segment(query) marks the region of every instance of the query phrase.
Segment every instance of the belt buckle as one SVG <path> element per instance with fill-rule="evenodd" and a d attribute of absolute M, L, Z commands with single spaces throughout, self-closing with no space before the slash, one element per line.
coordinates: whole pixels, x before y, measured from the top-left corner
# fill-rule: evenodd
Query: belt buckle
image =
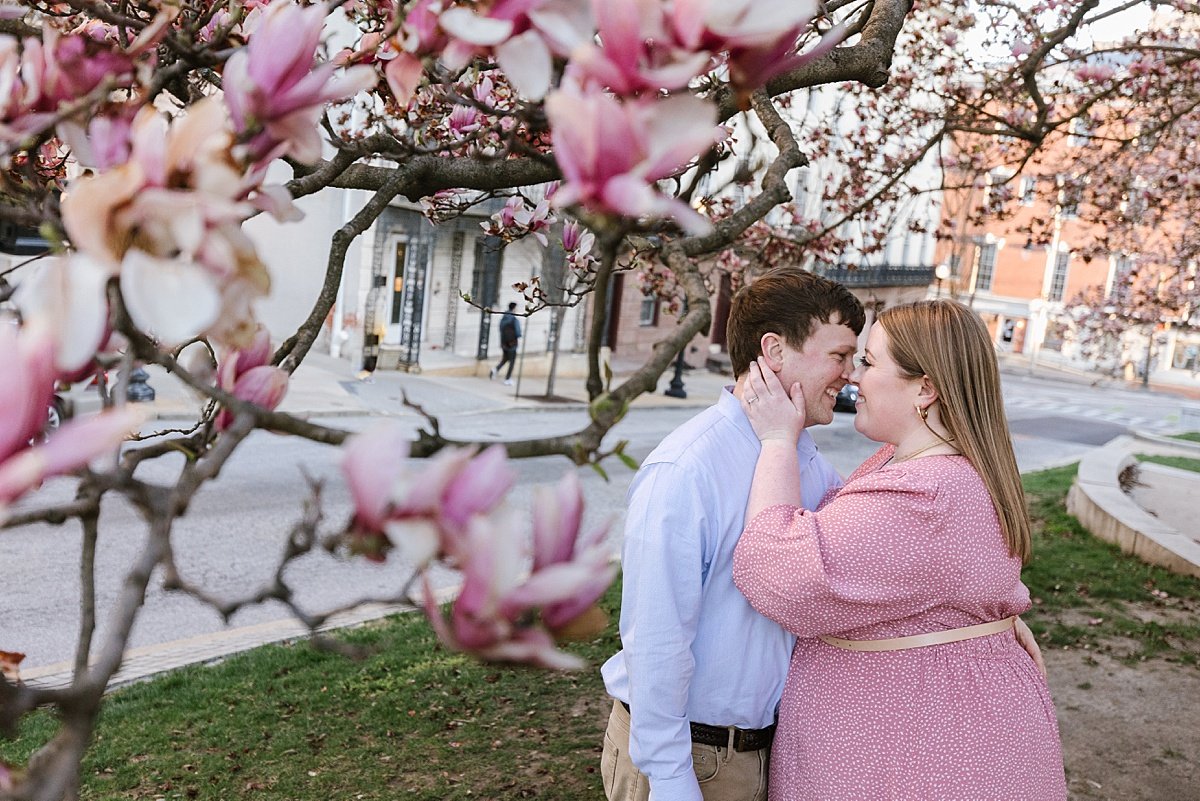
<path fill-rule="evenodd" d="M 749 730 L 735 729 L 733 747 L 735 751 L 756 751 L 767 747 L 772 743 L 774 731 L 769 727 L 761 730 Z"/>

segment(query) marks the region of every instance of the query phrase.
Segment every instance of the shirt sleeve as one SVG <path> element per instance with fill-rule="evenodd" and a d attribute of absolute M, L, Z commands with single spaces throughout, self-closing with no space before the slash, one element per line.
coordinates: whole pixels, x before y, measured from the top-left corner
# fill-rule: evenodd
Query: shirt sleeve
<path fill-rule="evenodd" d="M 687 711 L 690 682 L 694 671 L 692 645 L 697 632 L 703 576 L 703 531 L 708 523 L 697 482 L 690 472 L 671 464 L 644 465 L 631 488 L 625 525 L 622 611 L 620 625 L 623 653 L 628 674 L 631 715 L 630 757 L 639 770 L 649 778 L 653 801 L 703 801 L 692 766 L 690 730 Z"/>
<path fill-rule="evenodd" d="M 834 634 L 918 614 L 935 606 L 945 598 L 945 588 L 961 579 L 943 533 L 944 510 L 939 502 L 937 487 L 906 483 L 904 471 L 887 471 L 854 479 L 816 512 L 792 506 L 776 506 L 762 511 L 748 525 L 735 548 L 733 581 L 757 611 L 800 637 Z"/>

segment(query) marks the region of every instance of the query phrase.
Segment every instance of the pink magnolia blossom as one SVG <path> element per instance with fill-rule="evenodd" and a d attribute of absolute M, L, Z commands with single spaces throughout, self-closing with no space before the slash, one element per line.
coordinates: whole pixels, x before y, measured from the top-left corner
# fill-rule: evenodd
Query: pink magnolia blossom
<path fill-rule="evenodd" d="M 469 106 L 456 105 L 451 112 L 447 121 L 448 127 L 455 136 L 461 138 L 466 134 L 480 129 L 480 115 L 477 109 Z"/>
<path fill-rule="evenodd" d="M 107 171 L 79 178 L 71 183 L 62 201 L 63 221 L 73 247 L 119 277 L 122 295 L 134 323 L 166 344 L 175 344 L 205 332 L 233 346 L 245 346 L 254 329 L 249 303 L 269 290 L 269 274 L 240 225 L 259 205 L 288 216 L 292 206 L 279 191 L 258 186 L 263 171 L 244 172 L 231 155 L 233 140 L 226 113 L 218 98 L 208 98 L 194 105 L 187 113 L 170 122 L 151 107 L 142 108 L 131 125 L 129 160 Z"/>
<path fill-rule="evenodd" d="M 539 490 L 534 501 L 534 543 L 532 572 L 526 573 L 527 555 L 524 538 L 518 526 L 507 516 L 473 517 L 465 539 L 466 553 L 461 563 L 464 576 L 463 586 L 447 617 L 437 607 L 426 577 L 424 608 L 442 643 L 450 649 L 471 652 L 487 660 L 531 663 L 550 668 L 569 669 L 583 666 L 582 660 L 556 649 L 553 632 L 564 628 L 593 606 L 615 577 L 616 568 L 601 543 L 607 527 L 602 527 L 581 538 L 578 534 L 584 505 L 577 476 L 571 472 L 555 488 Z"/>
<path fill-rule="evenodd" d="M 6 138 L 34 131 L 52 120 L 61 105 L 80 99 L 107 82 L 115 88 L 130 86 L 140 63 L 153 63 L 155 47 L 167 33 L 170 23 L 179 15 L 179 8 L 171 3 L 165 6 L 132 42 L 124 42 L 117 27 L 94 19 L 68 33 L 63 33 L 51 24 L 42 25 L 42 40 L 29 38 L 20 43 L 12 37 L 0 36 L 0 137 Z"/>
<path fill-rule="evenodd" d="M 573 269 L 579 272 L 587 272 L 597 260 L 590 254 L 595 242 L 595 235 L 576 221 L 572 220 L 564 225 L 563 232 L 563 245 L 566 261 Z"/>
<path fill-rule="evenodd" d="M 69 258 L 56 257 L 48 259 L 21 283 L 13 299 L 26 320 L 35 321 L 49 331 L 54 343 L 54 365 L 60 376 L 77 375 L 93 364 L 96 352 L 109 335 L 106 285 L 110 275 L 109 271 L 85 255 L 77 254 Z"/>
<path fill-rule="evenodd" d="M 0 462 L 4 461 L 23 448 L 40 433 L 45 424 L 48 405 L 52 396 L 55 375 L 53 338 L 45 330 L 19 331 L 12 324 L 0 324 L 0 364 L 4 364 L 5 378 L 0 383 Z"/>
<path fill-rule="evenodd" d="M 342 466 L 356 509 L 347 530 L 353 550 L 379 562 L 394 543 L 419 570 L 436 557 L 463 571 L 463 585 L 448 617 L 439 609 L 426 571 L 424 578 L 424 608 L 442 643 L 451 649 L 470 652 L 488 660 L 532 663 L 553 668 L 582 667 L 581 660 L 557 650 L 553 634 L 579 621 L 611 583 L 616 571 L 602 542 L 608 526 L 580 535 L 584 499 L 574 472 L 554 487 L 536 494 L 532 558 L 523 530 L 501 505 L 515 478 L 501 446 L 492 446 L 477 455 L 470 449 L 445 449 L 431 460 L 409 461 L 408 442 L 400 425 L 386 424 L 352 437 L 344 446 Z"/>
<path fill-rule="evenodd" d="M 385 62 L 384 77 L 390 90 L 400 106 L 407 106 L 416 91 L 424 72 L 424 58 L 435 58 L 447 45 L 448 39 L 440 27 L 438 17 L 444 6 L 444 0 L 418 0 L 408 8 L 398 33 L 390 39 L 384 40 L 380 37 L 365 36 L 360 44 L 360 50 L 373 53 L 374 60 Z M 362 58 L 369 64 L 372 58 Z"/>
<path fill-rule="evenodd" d="M 592 254 L 592 249 L 595 245 L 596 238 L 594 233 L 573 220 L 563 226 L 563 250 L 566 256 L 566 262 L 575 272 L 586 273 L 593 270 L 598 260 Z"/>
<path fill-rule="evenodd" d="M 125 406 L 93 416 L 69 421 L 47 439 L 45 443 L 25 449 L 0 463 L 0 517 L 3 512 L 3 505 L 12 501 L 38 486 L 47 478 L 68 473 L 87 464 L 114 448 L 143 422 L 144 416 L 140 409 Z"/>
<path fill-rule="evenodd" d="M 576 221 L 572 220 L 564 225 L 562 240 L 564 250 L 568 253 L 580 252 L 586 254 L 594 247 L 595 237 L 593 233 Z"/>
<path fill-rule="evenodd" d="M 1074 75 L 1079 81 L 1087 83 L 1102 83 L 1110 79 L 1113 75 L 1115 71 L 1112 66 L 1104 64 L 1086 64 L 1074 70 Z"/>
<path fill-rule="evenodd" d="M 88 121 L 86 128 L 71 120 L 62 121 L 57 129 L 80 164 L 100 170 L 106 170 L 128 161 L 132 134 L 132 117 L 127 109 L 123 108 L 108 115 L 98 116 Z"/>
<path fill-rule="evenodd" d="M 514 595 L 524 589 L 522 579 L 525 559 L 521 531 L 509 520 L 494 521 L 488 518 L 477 518 L 472 524 L 468 537 L 468 558 L 463 566 L 464 576 L 462 587 L 447 616 L 437 606 L 427 575 L 424 584 L 424 606 L 426 614 L 442 644 L 452 650 L 472 653 L 488 661 L 530 663 L 553 669 L 579 669 L 584 663 L 581 659 L 556 649 L 552 635 L 542 626 L 531 622 L 530 594 L 526 591 L 523 605 L 514 603 Z M 559 598 L 563 588 L 555 588 L 561 592 L 552 594 L 548 588 L 540 596 L 550 603 Z"/>
<path fill-rule="evenodd" d="M 321 141 L 317 126 L 325 102 L 347 98 L 376 84 L 375 72 L 370 67 L 353 67 L 338 75 L 336 65 L 327 63 L 314 66 L 314 58 L 329 9 L 320 4 L 304 7 L 291 3 L 273 3 L 268 7 L 247 46 L 228 58 L 223 73 L 225 98 L 237 133 L 244 142 L 250 160 L 263 160 L 287 154 L 306 163 L 320 158 Z"/>
<path fill-rule="evenodd" d="M 384 424 L 349 439 L 344 445 L 341 464 L 353 501 L 355 513 L 349 527 L 353 549 L 381 562 L 392 544 L 386 532 L 391 504 L 392 489 L 406 467 L 409 440 L 403 429 L 396 424 Z M 430 551 L 436 551 L 436 534 L 433 545 Z"/>
<path fill-rule="evenodd" d="M 729 81 L 743 93 L 763 84 L 774 76 L 801 66 L 824 55 L 842 40 L 845 29 L 840 25 L 825 35 L 815 48 L 803 54 L 797 54 L 797 40 L 819 12 L 821 6 L 814 0 L 674 0 L 671 4 L 671 28 L 681 45 L 691 49 L 726 54 Z"/>
<path fill-rule="evenodd" d="M 274 410 L 282 401 L 288 388 L 289 374 L 281 368 L 272 366 L 258 366 L 248 370 L 238 377 L 230 393 L 237 399 L 248 402 L 267 410 Z M 234 414 L 227 409 L 222 409 L 217 415 L 215 426 L 218 431 L 226 430 L 233 422 Z"/>
<path fill-rule="evenodd" d="M 584 43 L 572 53 L 571 70 L 580 80 L 596 83 L 620 95 L 630 95 L 644 92 L 653 95 L 664 89 L 671 90 L 682 88 L 705 69 L 712 56 L 705 48 L 678 44 L 668 27 L 667 8 L 658 0 L 596 0 L 593 4 L 601 44 Z"/>
<path fill-rule="evenodd" d="M 515 478 L 502 446 L 493 446 L 476 455 L 472 448 L 446 448 L 430 459 L 409 460 L 407 438 L 395 424 L 387 424 L 351 438 L 344 447 L 342 466 L 357 510 L 348 530 L 354 549 L 380 562 L 397 540 L 405 557 L 419 564 L 439 554 L 453 564 L 465 555 L 463 539 L 472 518 L 493 512 L 511 488 Z"/>
<path fill-rule="evenodd" d="M 621 101 L 593 86 L 583 88 L 569 82 L 546 99 L 546 112 L 556 137 L 554 153 L 566 181 L 554 198 L 555 205 L 562 207 L 578 204 L 598 213 L 632 216 L 672 217 L 688 231 L 698 233 L 709 230 L 711 224 L 688 205 L 657 190 L 655 182 L 676 173 L 686 164 L 725 135 L 715 123 L 715 110 L 711 103 L 688 94 L 661 99 L 645 97 Z"/>
<path fill-rule="evenodd" d="M 579 46 L 591 40 L 594 31 L 587 0 L 496 0 L 489 4 L 475 7 L 455 6 L 448 8 L 438 16 L 438 24 L 450 39 L 439 55 L 451 70 L 460 69 L 474 57 L 490 53 L 513 86 L 528 99 L 540 100 L 551 87 L 554 57 L 567 57 Z"/>
<path fill-rule="evenodd" d="M 18 332 L 13 326 L 0 326 L 0 364 L 5 365 L 5 381 L 0 382 L 0 519 L 4 507 L 41 483 L 45 478 L 69 472 L 85 464 L 112 448 L 140 423 L 142 416 L 139 411 L 126 407 L 67 423 L 42 444 L 30 445 L 40 434 L 45 425 L 48 405 L 54 388 L 54 345 L 50 336 L 36 327 Z"/>
<path fill-rule="evenodd" d="M 250 344 L 244 349 L 234 351 L 225 355 L 218 370 L 218 383 L 221 388 L 240 400 L 249 402 L 268 410 L 274 410 L 282 401 L 288 388 L 289 374 L 281 368 L 268 365 L 272 352 L 269 332 L 263 324 L 258 324 Z M 222 408 L 216 417 L 215 426 L 218 431 L 226 430 L 233 421 L 234 415 L 230 410 Z"/>
<path fill-rule="evenodd" d="M 603 543 L 609 527 L 607 523 L 581 535 L 584 506 L 583 490 L 577 475 L 570 471 L 554 487 L 539 487 L 534 493 L 533 508 L 534 575 L 538 578 L 534 589 L 544 582 L 561 581 L 569 582 L 574 589 L 566 600 L 546 606 L 543 610 L 543 619 L 551 629 L 561 628 L 597 601 L 615 577 L 616 567 Z"/>
<path fill-rule="evenodd" d="M 531 233 L 543 247 L 549 243 L 545 233 L 556 221 L 556 217 L 551 213 L 549 196 L 530 208 L 522 196 L 514 195 L 509 198 L 504 207 L 498 212 L 492 215 L 489 221 L 480 224 L 482 228 L 490 234 L 501 237 L 506 241 L 513 241 Z"/>

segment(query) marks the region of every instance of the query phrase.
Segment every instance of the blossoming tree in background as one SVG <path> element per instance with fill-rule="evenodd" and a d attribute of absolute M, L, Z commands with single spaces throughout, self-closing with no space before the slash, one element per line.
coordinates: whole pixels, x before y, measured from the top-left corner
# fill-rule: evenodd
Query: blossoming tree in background
<path fill-rule="evenodd" d="M 972 167 L 988 149 L 945 146 L 963 133 L 1029 154 L 1092 107 L 1086 91 L 1162 100 L 1173 75 L 1194 63 L 1194 52 L 1137 36 L 1120 46 L 1148 66 L 1132 78 L 1094 75 L 1083 93 L 1060 82 L 1061 65 L 1097 48 L 1088 31 L 1111 15 L 1096 2 L 917 8 L 902 0 L 463 0 L 356 0 L 352 2 L 133 0 L 121 3 L 4 1 L 0 10 L 0 220 L 41 229 L 53 251 L 6 274 L 23 322 L 0 331 L 6 380 L 0 391 L 0 513 L 6 526 L 75 519 L 94 545 L 102 497 L 119 493 L 143 513 L 150 533 L 125 582 L 103 642 L 92 642 L 96 611 L 85 594 L 75 682 L 65 691 L 0 684 L 0 728 L 8 732 L 35 706 L 54 704 L 64 722 L 54 739 L 21 771 L 0 767 L 0 797 L 70 797 L 105 686 L 118 668 L 152 572 L 230 615 L 242 603 L 279 599 L 314 629 L 327 617 L 301 611 L 285 586 L 241 603 L 214 598 L 182 579 L 171 548 L 173 525 L 254 428 L 261 428 L 338 446 L 355 513 L 329 532 L 316 499 L 298 515 L 284 563 L 321 542 L 371 561 L 402 556 L 414 569 L 407 588 L 425 609 L 443 645 L 488 659 L 563 668 L 577 665 L 557 640 L 594 626 L 593 605 L 615 575 L 599 529 L 584 530 L 581 488 L 572 475 L 535 496 L 530 533 L 501 502 L 514 480 L 507 458 L 561 453 L 580 465 L 604 456 L 600 445 L 637 395 L 651 390 L 677 351 L 711 323 L 710 290 L 722 270 L 735 276 L 769 263 L 837 259 L 848 222 L 879 233 L 914 190 L 906 176 L 933 153 Z M 505 199 L 488 230 L 503 239 L 560 237 L 569 270 L 568 303 L 590 303 L 589 425 L 571 435 L 516 441 L 484 450 L 442 437 L 431 409 L 428 428 L 412 443 L 387 426 L 357 436 L 274 412 L 333 306 L 349 246 L 398 197 L 419 200 L 435 222 L 495 197 Z M 242 224 L 259 213 L 295 220 L 294 199 L 333 188 L 366 190 L 370 196 L 330 242 L 325 281 L 304 324 L 274 351 L 255 315 L 255 302 L 271 293 L 269 276 Z M 113 391 L 111 408 L 41 441 L 37 421 L 55 380 L 139 362 L 159 364 L 212 401 L 196 428 L 121 443 L 140 422 Z M 642 368 L 612 387 L 599 357 L 611 282 L 618 271 L 640 271 L 646 287 L 685 311 Z M 832 164 L 822 175 L 820 215 L 793 204 L 788 174 L 799 166 Z M 26 496 L 44 477 L 69 473 L 79 482 L 74 501 L 45 509 Z M 447 612 L 438 607 L 427 579 L 434 564 L 462 571 L 462 590 Z M 189 459 L 173 485 L 139 478 L 138 465 L 180 451 Z M 801 108 L 797 93 L 823 91 L 836 98 L 825 110 Z M 524 286 L 531 314 L 552 303 L 534 280 Z M 268 166 L 283 161 L 292 175 L 282 186 L 267 183 Z M 746 189 L 736 203 L 721 189 L 732 182 Z"/>
<path fill-rule="evenodd" d="M 1033 36 L 1013 48 L 1012 76 L 1024 82 L 1043 73 L 1050 78 L 1040 93 L 964 90 L 962 100 L 975 95 L 987 114 L 953 133 L 952 179 L 942 235 L 954 241 L 954 254 L 970 253 L 970 242 L 985 231 L 1023 245 L 1026 251 L 1050 250 L 1050 257 L 1082 263 L 1098 281 L 1078 292 L 1050 294 L 1049 315 L 1055 320 L 1057 333 L 1091 369 L 1131 377 L 1138 372 L 1147 386 L 1156 352 L 1167 330 L 1188 331 L 1198 328 L 1200 241 L 1190 232 L 1200 208 L 1200 117 L 1195 113 L 1200 71 L 1195 55 L 1200 39 L 1200 16 L 1195 3 L 1175 3 L 1136 17 L 1138 25 L 1104 26 L 1081 42 L 1061 38 L 1052 58 Z M 1136 3 L 1081 4 L 1068 10 L 1073 19 L 1116 19 Z M 969 260 L 961 260 L 958 288 L 969 292 Z M 1023 18 L 1031 33 L 1045 9 L 1038 4 Z"/>

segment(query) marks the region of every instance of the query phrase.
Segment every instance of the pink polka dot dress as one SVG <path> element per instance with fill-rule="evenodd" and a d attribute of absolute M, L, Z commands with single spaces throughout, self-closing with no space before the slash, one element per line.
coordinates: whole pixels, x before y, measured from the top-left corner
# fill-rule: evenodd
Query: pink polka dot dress
<path fill-rule="evenodd" d="M 868 460 L 816 512 L 780 505 L 759 513 L 742 534 L 734 558 L 734 581 L 756 609 L 798 635 L 781 704 L 770 769 L 770 801 L 873 801 L 877 799 L 936 801 L 1048 801 L 1067 798 L 1056 717 L 1047 685 L 1011 631 L 953 643 L 897 651 L 865 652 L 840 649 L 817 639 L 820 634 L 855 640 L 894 638 L 979 624 L 1018 614 L 1029 608 L 1029 592 L 1020 580 L 1020 560 L 1009 556 L 987 487 L 965 457 L 947 454 L 886 465 L 894 449 L 889 444 Z"/>

